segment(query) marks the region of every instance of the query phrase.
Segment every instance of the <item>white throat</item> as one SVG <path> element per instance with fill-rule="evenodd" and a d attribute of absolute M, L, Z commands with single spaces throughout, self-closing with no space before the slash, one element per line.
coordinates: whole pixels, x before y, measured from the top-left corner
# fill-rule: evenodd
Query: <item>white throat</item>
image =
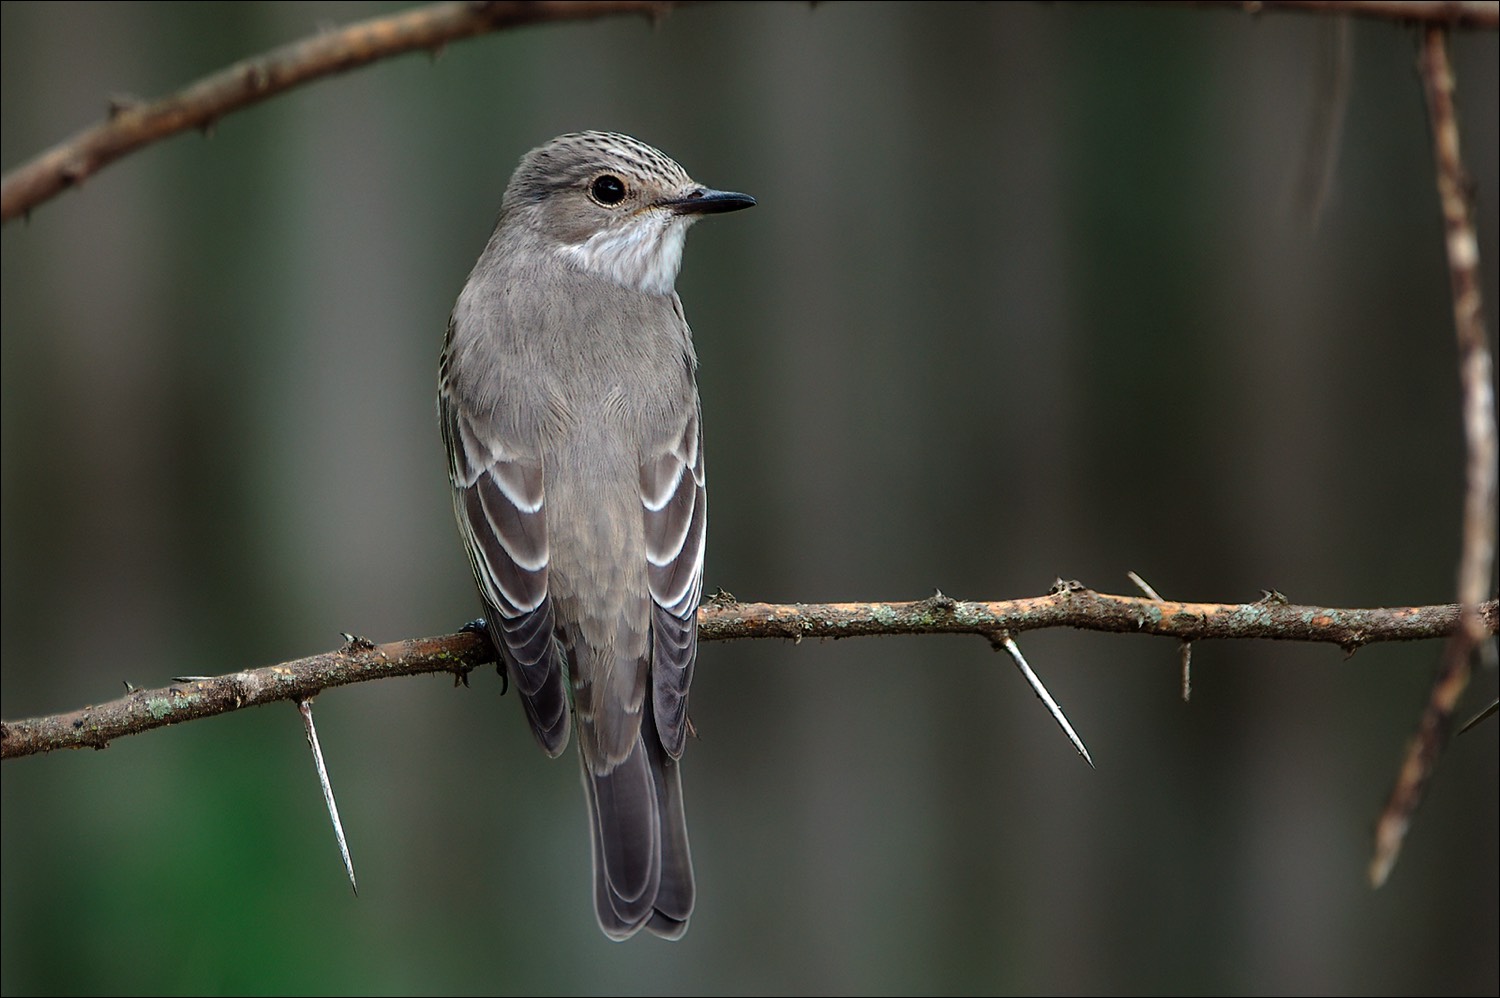
<path fill-rule="evenodd" d="M 629 288 L 645 292 L 665 295 L 672 292 L 681 263 L 687 227 L 695 218 L 690 215 L 672 215 L 659 209 L 638 214 L 627 226 L 598 232 L 582 242 L 562 245 L 559 252 L 583 269 Z"/>

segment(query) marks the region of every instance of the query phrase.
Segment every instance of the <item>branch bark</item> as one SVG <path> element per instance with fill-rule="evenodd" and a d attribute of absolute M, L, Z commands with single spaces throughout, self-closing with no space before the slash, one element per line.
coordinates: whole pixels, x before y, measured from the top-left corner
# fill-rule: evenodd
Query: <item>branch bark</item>
<path fill-rule="evenodd" d="M 112 162 L 144 146 L 190 129 L 208 130 L 222 117 L 302 84 L 388 58 L 422 50 L 436 53 L 448 44 L 500 30 L 538 23 L 595 19 L 611 15 L 643 14 L 655 19 L 692 0 L 538 0 L 532 1 L 437 3 L 387 17 L 374 18 L 274 49 L 205 77 L 166 97 L 139 103 L 112 103 L 106 120 L 85 129 L 6 174 L 0 182 L 0 225 L 22 216 L 68 188 L 78 186 Z M 1231 7 L 1253 13 L 1281 10 L 1443 24 L 1455 28 L 1495 29 L 1500 26 L 1500 0 L 1451 0 L 1444 2 L 1393 0 L 1182 0 L 1184 5 Z"/>
<path fill-rule="evenodd" d="M 112 103 L 107 119 L 80 132 L 5 175 L 0 184 L 0 223 L 11 221 L 67 189 L 79 185 L 112 162 L 148 144 L 189 129 L 207 130 L 226 115 L 308 82 L 391 57 L 424 50 L 435 54 L 448 44 L 498 30 L 543 22 L 585 20 L 620 14 L 644 14 L 656 19 L 688 0 L 538 0 L 534 2 L 455 2 L 435 4 L 386 17 L 374 18 L 274 49 L 202 78 L 174 94 L 144 103 Z"/>
<path fill-rule="evenodd" d="M 995 639 L 1004 634 L 1059 627 L 1120 633 L 1144 633 L 1183 640 L 1264 639 L 1334 643 L 1351 652 L 1368 643 L 1436 638 L 1456 633 L 1463 619 L 1458 605 L 1354 609 L 1296 606 L 1273 594 L 1252 604 L 1187 603 L 1098 593 L 1074 583 L 1059 583 L 1050 594 L 1035 598 L 988 602 L 957 601 L 941 594 L 915 603 L 741 604 L 721 595 L 699 610 L 700 640 L 836 638 L 881 635 L 973 634 Z M 493 648 L 483 634 L 462 633 L 376 645 L 354 638 L 343 648 L 306 658 L 223 676 L 183 680 L 161 689 L 134 690 L 118 700 L 62 714 L 3 723 L 0 727 L 0 758 L 9 759 L 67 748 L 104 748 L 114 738 L 275 701 L 310 699 L 322 690 L 374 679 L 445 672 L 463 682 L 474 668 L 495 660 Z M 1481 624 L 1492 635 L 1500 625 L 1500 608 L 1493 600 L 1479 608 Z"/>
<path fill-rule="evenodd" d="M 1482 0 L 1364 0 L 1167 0 L 1171 5 L 1232 7 L 1254 15 L 1267 11 L 1295 11 L 1321 15 L 1350 16 L 1448 26 L 1452 28 L 1493 29 L 1500 27 L 1500 4 Z"/>
<path fill-rule="evenodd" d="M 1451 731 L 1458 702 L 1469 681 L 1476 651 L 1486 635 L 1480 602 L 1490 594 L 1496 564 L 1497 440 L 1494 362 L 1483 317 L 1478 242 L 1472 215 L 1469 178 L 1462 161 L 1446 30 L 1431 26 L 1424 34 L 1420 66 L 1429 113 L 1438 194 L 1444 223 L 1458 351 L 1466 456 L 1466 485 L 1457 586 L 1462 622 L 1446 642 L 1442 663 L 1388 800 L 1377 822 L 1375 849 L 1368 874 L 1374 887 L 1384 884 L 1398 856 L 1406 832 Z"/>

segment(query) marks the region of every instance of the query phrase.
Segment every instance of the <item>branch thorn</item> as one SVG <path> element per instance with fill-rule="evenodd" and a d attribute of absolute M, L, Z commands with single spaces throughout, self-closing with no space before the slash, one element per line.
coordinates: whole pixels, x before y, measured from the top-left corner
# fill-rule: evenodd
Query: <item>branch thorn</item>
<path fill-rule="evenodd" d="M 349 850 L 314 724 L 310 699 L 297 700 L 297 706 L 303 720 L 306 735 L 313 757 L 321 788 L 346 872 L 353 891 L 357 897 L 357 884 Z"/>
<path fill-rule="evenodd" d="M 1078 752 L 1092 768 L 1096 768 L 1086 747 L 1065 716 L 1061 708 L 1029 665 L 1018 647 L 1009 634 L 1003 633 L 993 636 L 991 640 L 1008 653 L 1039 699 L 1043 702 Z"/>
<path fill-rule="evenodd" d="M 1191 641 L 1183 640 L 1180 644 L 1179 653 L 1181 669 L 1181 697 L 1184 703 L 1189 702 L 1191 695 Z M 1134 584 L 1149 598 L 1158 602 L 1166 602 L 1140 575 L 1133 571 L 1128 571 L 1127 575 Z"/>

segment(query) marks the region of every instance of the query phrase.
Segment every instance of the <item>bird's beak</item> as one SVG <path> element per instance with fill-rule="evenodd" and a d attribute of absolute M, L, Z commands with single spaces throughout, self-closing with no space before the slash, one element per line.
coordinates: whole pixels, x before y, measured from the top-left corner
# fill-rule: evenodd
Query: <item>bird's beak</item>
<path fill-rule="evenodd" d="M 757 202 L 753 197 L 740 193 L 721 191 L 697 187 L 680 197 L 665 200 L 660 204 L 678 214 L 706 214 L 730 212 L 754 206 Z"/>

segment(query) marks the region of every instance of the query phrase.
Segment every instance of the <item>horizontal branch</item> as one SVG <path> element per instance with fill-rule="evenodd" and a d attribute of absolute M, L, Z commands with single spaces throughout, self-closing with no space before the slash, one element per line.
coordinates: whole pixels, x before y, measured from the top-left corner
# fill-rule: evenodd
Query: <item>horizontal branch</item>
<path fill-rule="evenodd" d="M 64 748 L 105 748 L 112 738 L 273 702 L 309 700 L 325 689 L 371 680 L 447 671 L 462 679 L 475 668 L 495 658 L 488 639 L 470 632 L 437 637 L 405 640 L 377 646 L 361 639 L 352 639 L 341 649 L 266 667 L 220 676 L 182 679 L 160 689 L 134 689 L 118 700 L 48 717 L 0 723 L 0 759 Z"/>
<path fill-rule="evenodd" d="M 994 602 L 959 602 L 941 594 L 915 603 L 741 604 L 721 595 L 699 610 L 700 639 L 807 638 L 964 633 L 994 638 L 1003 634 L 1059 627 L 1174 637 L 1184 641 L 1214 639 L 1268 639 L 1334 643 L 1350 652 L 1367 643 L 1438 638 L 1454 633 L 1461 620 L 1457 605 L 1364 609 L 1340 609 L 1292 605 L 1275 594 L 1253 604 L 1188 603 L 1103 594 L 1067 582 L 1042 597 Z M 494 661 L 494 650 L 483 634 L 464 632 L 377 646 L 356 638 L 337 651 L 235 674 L 182 681 L 158 690 L 134 690 L 116 701 L 63 714 L 4 723 L 0 730 L 0 758 L 8 759 L 66 748 L 104 748 L 113 738 L 274 701 L 309 699 L 324 689 L 381 678 L 448 672 L 463 681 L 475 667 Z M 1492 635 L 1500 622 L 1500 610 L 1493 600 L 1480 608 L 1484 625 Z"/>
<path fill-rule="evenodd" d="M 1120 633 L 1144 633 L 1189 641 L 1213 639 L 1263 639 L 1334 643 L 1351 652 L 1364 643 L 1435 638 L 1452 633 L 1461 618 L 1457 605 L 1362 609 L 1343 609 L 1293 605 L 1275 593 L 1253 604 L 1192 603 L 1097 593 L 1074 583 L 1059 583 L 1052 593 L 1042 597 L 990 602 L 956 601 L 940 594 L 925 601 L 900 603 L 772 604 L 711 604 L 700 612 L 700 636 L 707 640 L 762 637 L 823 638 L 904 634 L 967 633 L 985 635 L 1062 627 Z M 1486 604 L 1485 621 L 1492 634 L 1497 626 L 1496 603 Z"/>

